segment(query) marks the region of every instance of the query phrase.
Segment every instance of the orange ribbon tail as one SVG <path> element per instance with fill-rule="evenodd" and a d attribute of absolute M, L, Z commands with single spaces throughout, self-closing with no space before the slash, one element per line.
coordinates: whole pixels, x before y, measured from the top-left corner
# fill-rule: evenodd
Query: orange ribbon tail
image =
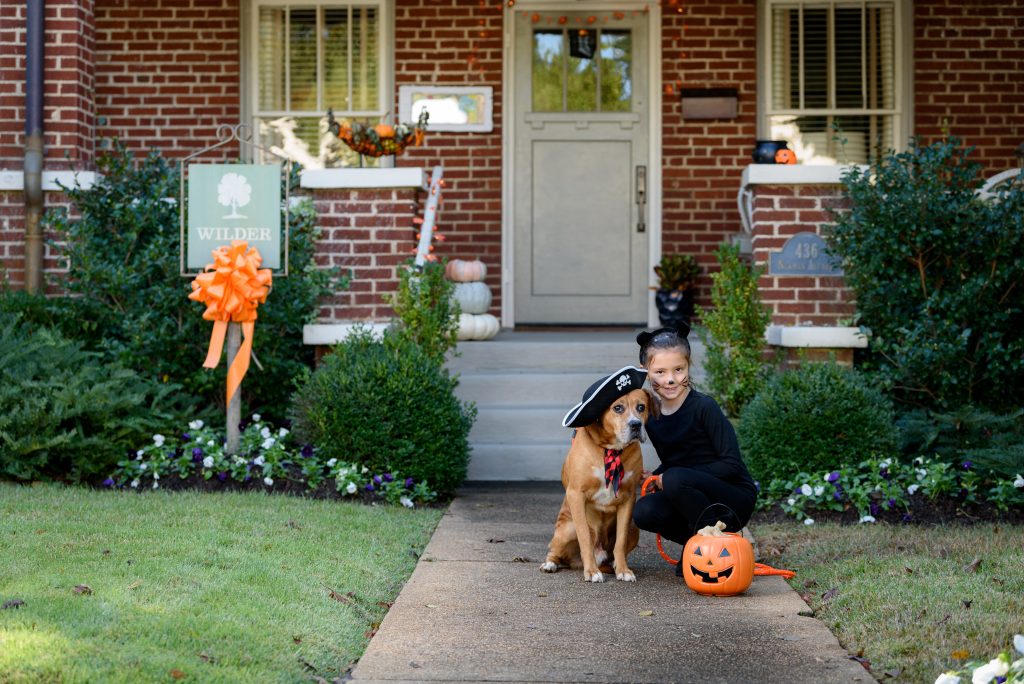
<path fill-rule="evenodd" d="M 211 335 L 207 357 L 202 365 L 207 368 L 215 368 L 218 364 L 223 350 L 223 346 L 227 329 L 227 321 L 219 320 L 214 322 L 214 326 Z"/>
<path fill-rule="evenodd" d="M 254 322 L 241 323 L 242 328 L 243 340 L 233 361 L 228 369 L 227 378 L 227 403 L 229 404 L 248 370 L 253 346 Z"/>

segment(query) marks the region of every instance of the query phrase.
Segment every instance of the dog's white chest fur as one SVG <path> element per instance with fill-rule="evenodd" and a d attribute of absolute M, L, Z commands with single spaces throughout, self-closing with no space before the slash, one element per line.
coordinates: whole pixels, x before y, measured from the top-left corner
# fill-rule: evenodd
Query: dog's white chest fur
<path fill-rule="evenodd" d="M 616 500 L 616 495 L 611 485 L 607 484 L 595 492 L 591 498 L 598 506 L 607 506 L 612 504 Z M 604 469 L 601 467 L 594 467 L 593 472 L 594 476 L 600 481 L 604 482 Z M 626 471 L 620 483 L 620 489 L 625 486 L 633 476 L 632 471 Z"/>

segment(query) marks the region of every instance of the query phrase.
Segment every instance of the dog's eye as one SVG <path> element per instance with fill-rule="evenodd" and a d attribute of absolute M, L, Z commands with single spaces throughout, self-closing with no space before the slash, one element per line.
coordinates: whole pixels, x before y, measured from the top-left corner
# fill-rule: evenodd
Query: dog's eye
<path fill-rule="evenodd" d="M 625 408 L 622 404 L 618 404 L 614 406 L 614 410 L 615 412 L 620 414 L 624 412 Z"/>
<path fill-rule="evenodd" d="M 636 409 L 638 413 L 642 413 L 644 412 L 646 408 L 644 404 L 638 404 L 636 408 Z"/>

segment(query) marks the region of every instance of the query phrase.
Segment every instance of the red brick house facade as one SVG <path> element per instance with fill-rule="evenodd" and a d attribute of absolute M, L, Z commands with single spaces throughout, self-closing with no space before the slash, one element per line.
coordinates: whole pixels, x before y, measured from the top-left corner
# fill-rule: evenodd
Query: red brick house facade
<path fill-rule="evenodd" d="M 510 266 L 522 225 L 516 180 L 525 170 L 513 160 L 523 135 L 512 130 L 512 106 L 522 107 L 530 94 L 517 85 L 515 26 L 607 25 L 633 20 L 647 35 L 646 78 L 649 168 L 648 248 L 638 257 L 645 284 L 654 284 L 651 267 L 664 252 L 694 253 L 706 269 L 699 283 L 699 301 L 706 303 L 716 246 L 744 232 L 738 192 L 746 188 L 752 224 L 749 237 L 756 263 L 763 264 L 796 233 L 816 232 L 839 195 L 838 165 L 750 166 L 755 139 L 767 137 L 766 104 L 775 96 L 763 89 L 769 16 L 788 10 L 772 0 L 676 0 L 573 3 L 478 0 L 388 0 L 380 6 L 386 111 L 397 112 L 399 88 L 408 85 L 491 87 L 493 129 L 480 132 L 428 131 L 425 144 L 398 157 L 395 166 L 428 170 L 443 164 L 446 182 L 438 229 L 448 239 L 437 248 L 441 257 L 482 259 L 487 265 L 493 312 L 507 327 L 538 322 L 518 313 L 513 300 L 521 273 Z M 72 169 L 87 183 L 97 158 L 115 137 L 140 154 L 154 148 L 178 158 L 216 142 L 216 127 L 251 118 L 253 43 L 251 0 L 82 0 L 45 2 L 44 184 L 47 207 L 67 202 L 53 183 Z M 891 89 L 903 88 L 893 140 L 914 134 L 928 141 L 946 129 L 974 147 L 990 175 L 1018 165 L 1017 148 L 1024 140 L 1024 3 L 1020 0 L 892 0 L 901 67 Z M 414 184 L 383 187 L 309 187 L 322 219 L 321 263 L 353 269 L 352 286 L 322 306 L 323 321 L 381 320 L 389 314 L 382 297 L 396 284 L 395 271 L 416 245 L 413 218 L 423 205 L 424 192 Z M 0 261 L 4 279 L 14 287 L 25 286 L 23 172 L 25 136 L 26 2 L 0 4 Z M 765 275 L 760 289 L 777 325 L 835 326 L 850 318 L 854 308 L 839 276 Z M 734 89 L 736 113 L 709 119 L 685 117 L 681 95 L 691 90 Z M 657 319 L 652 304 L 619 322 L 646 324 Z M 59 273 L 59 254 L 45 254 L 44 269 Z M 586 206 L 566 206 L 566 220 Z M 799 24 L 810 42 L 814 31 Z"/>

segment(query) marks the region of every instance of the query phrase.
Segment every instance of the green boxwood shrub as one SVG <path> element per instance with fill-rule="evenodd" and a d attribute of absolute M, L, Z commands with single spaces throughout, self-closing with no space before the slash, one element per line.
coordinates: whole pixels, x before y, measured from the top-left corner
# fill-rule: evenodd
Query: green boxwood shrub
<path fill-rule="evenodd" d="M 188 409 L 174 402 L 178 387 L 148 380 L 116 363 L 105 363 L 98 354 L 84 351 L 80 343 L 67 340 L 55 331 L 43 328 L 34 330 L 10 314 L 0 312 L 0 478 L 27 481 L 41 479 L 69 481 L 94 480 L 105 475 L 137 445 L 149 441 L 158 427 L 174 420 Z"/>
<path fill-rule="evenodd" d="M 460 403 L 453 392 L 458 382 L 441 365 L 409 338 L 388 332 L 378 341 L 367 329 L 357 329 L 349 338 L 337 345 L 295 395 L 292 416 L 294 430 L 301 439 L 314 445 L 325 457 L 366 466 L 373 472 L 398 471 L 443 493 L 452 493 L 465 478 L 469 456 L 468 435 L 477 411 L 473 405 Z"/>
<path fill-rule="evenodd" d="M 857 463 L 872 455 L 888 456 L 896 450 L 898 438 L 891 400 L 855 371 L 843 368 L 834 363 L 806 363 L 798 368 L 774 376 L 746 407 L 738 428 L 738 435 L 744 457 L 754 477 L 763 482 L 791 476 L 798 472 L 815 472 Z"/>
<path fill-rule="evenodd" d="M 72 296 L 58 298 L 45 307 L 21 305 L 25 313 L 45 316 L 41 323 L 57 322 L 66 336 L 83 341 L 89 350 L 97 351 L 150 378 L 181 384 L 188 393 L 203 400 L 208 418 L 223 414 L 226 361 L 213 371 L 202 368 L 213 324 L 202 319 L 203 305 L 187 299 L 191 280 L 179 276 L 178 166 L 153 152 L 142 161 L 120 146 L 97 162 L 102 179 L 89 189 L 71 188 L 65 190 L 77 209 L 74 214 L 61 209 L 47 213 L 46 224 L 64 244 L 54 248 L 67 258 L 68 272 L 53 285 Z M 267 302 L 258 308 L 254 350 L 263 368 L 252 366 L 241 388 L 246 410 L 256 410 L 276 420 L 284 418 L 296 378 L 313 364 L 314 349 L 302 343 L 302 326 L 316 318 L 318 300 L 346 283 L 315 265 L 316 213 L 309 201 L 296 203 L 290 210 L 290 276 L 276 277 Z M 60 308 L 60 315 L 53 317 L 53 307 Z"/>
<path fill-rule="evenodd" d="M 883 157 L 869 168 L 850 167 L 843 177 L 849 209 L 835 212 L 830 237 L 831 248 L 842 260 L 846 282 L 856 295 L 860 326 L 869 333 L 870 345 L 860 367 L 876 372 L 878 380 L 901 405 L 946 412 L 968 403 L 1003 413 L 1024 405 L 1024 250 L 1024 182 L 1011 182 L 991 200 L 980 199 L 975 193 L 984 181 L 982 166 L 969 160 L 971 149 L 952 136 L 926 146 L 914 143 L 908 151 Z"/>

